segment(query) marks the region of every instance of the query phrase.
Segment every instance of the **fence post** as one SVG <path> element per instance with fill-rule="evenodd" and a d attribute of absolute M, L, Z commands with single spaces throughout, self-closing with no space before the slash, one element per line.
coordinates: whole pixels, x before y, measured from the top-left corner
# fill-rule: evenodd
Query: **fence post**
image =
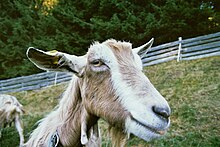
<path fill-rule="evenodd" d="M 0 94 L 2 89 L 3 87 L 3 86 L 2 82 L 0 82 Z"/>
<path fill-rule="evenodd" d="M 24 82 L 22 81 L 21 85 L 21 89 L 25 88 L 24 87 Z"/>
<path fill-rule="evenodd" d="M 178 38 L 179 42 L 178 52 L 177 61 L 178 63 L 181 59 L 181 55 L 182 45 L 182 37 L 180 37 Z"/>
<path fill-rule="evenodd" d="M 55 78 L 54 85 L 56 85 L 57 81 L 57 71 L 55 74 Z"/>

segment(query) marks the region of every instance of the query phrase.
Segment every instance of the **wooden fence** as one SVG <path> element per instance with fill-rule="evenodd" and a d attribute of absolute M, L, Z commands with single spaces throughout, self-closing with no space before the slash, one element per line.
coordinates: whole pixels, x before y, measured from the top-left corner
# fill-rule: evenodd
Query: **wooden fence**
<path fill-rule="evenodd" d="M 23 91 L 39 89 L 39 88 L 57 84 L 63 82 L 70 81 L 72 76 L 73 75 L 61 72 L 45 72 L 41 73 L 28 76 L 19 77 L 5 80 L 0 80 L 0 93 L 16 92 Z"/>
<path fill-rule="evenodd" d="M 177 60 L 178 62 L 182 60 L 191 60 L 206 57 L 220 55 L 220 32 L 216 33 L 183 40 L 180 36 L 178 40 L 179 41 L 176 41 L 153 47 L 152 47 L 142 59 L 143 64 L 144 66 L 148 66 L 165 62 L 172 60 Z M 32 90 L 37 89 L 48 86 L 57 84 L 63 82 L 69 81 L 73 75 L 69 74 L 60 72 L 57 73 L 53 72 L 43 72 L 45 73 L 36 74 L 28 76 L 19 77 L 11 79 L 4 80 L 0 80 L 0 93 L 16 92 L 21 91 Z"/>
<path fill-rule="evenodd" d="M 178 41 L 176 41 L 164 44 L 154 47 L 151 48 L 148 52 L 142 59 L 144 66 L 147 66 L 165 62 L 172 60 L 177 60 L 178 62 L 182 60 L 190 60 L 197 59 L 205 57 L 220 55 L 220 32 L 212 34 L 201 36 L 193 38 L 183 40 L 180 36 Z"/>

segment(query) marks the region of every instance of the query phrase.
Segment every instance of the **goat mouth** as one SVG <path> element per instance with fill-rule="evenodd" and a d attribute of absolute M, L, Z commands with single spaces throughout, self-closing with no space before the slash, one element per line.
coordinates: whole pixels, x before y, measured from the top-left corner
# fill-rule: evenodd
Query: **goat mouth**
<path fill-rule="evenodd" d="M 164 135 L 166 132 L 166 130 L 160 130 L 146 125 L 140 122 L 134 118 L 132 117 L 131 119 L 139 125 L 154 133 L 160 135 Z"/>

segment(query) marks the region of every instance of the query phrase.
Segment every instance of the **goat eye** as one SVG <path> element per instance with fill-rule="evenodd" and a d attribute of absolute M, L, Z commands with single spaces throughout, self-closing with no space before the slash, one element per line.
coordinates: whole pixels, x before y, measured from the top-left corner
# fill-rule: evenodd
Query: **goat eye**
<path fill-rule="evenodd" d="M 98 67 L 104 64 L 103 63 L 103 62 L 99 60 L 95 60 L 91 62 L 92 65 L 96 67 Z"/>

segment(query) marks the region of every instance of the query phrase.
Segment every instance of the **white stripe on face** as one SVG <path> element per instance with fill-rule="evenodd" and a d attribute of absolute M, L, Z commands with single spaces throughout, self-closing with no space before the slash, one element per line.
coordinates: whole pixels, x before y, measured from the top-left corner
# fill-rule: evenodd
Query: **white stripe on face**
<path fill-rule="evenodd" d="M 151 130 L 165 130 L 169 127 L 169 123 L 167 124 L 166 122 L 159 120 L 161 119 L 157 116 L 155 114 L 152 110 L 152 106 L 155 104 L 160 105 L 168 105 L 166 101 L 153 86 L 148 79 L 143 73 L 139 72 L 136 73 L 141 75 L 135 75 L 137 76 L 147 83 L 142 85 L 147 87 L 143 89 L 149 88 L 150 89 L 145 92 L 144 93 L 141 89 L 132 87 L 127 85 L 125 80 L 123 80 L 123 76 L 127 76 L 120 73 L 120 68 L 118 62 L 116 67 L 114 71 L 111 70 L 111 71 L 113 87 L 115 90 L 117 96 L 118 94 L 119 101 L 124 108 L 132 115 L 126 119 L 125 122 L 125 128 L 127 132 L 127 133 L 131 133 L 147 141 L 151 140 L 151 139 L 160 137 L 161 135 Z M 140 92 L 145 94 L 143 94 L 139 95 Z M 149 129 L 149 128 L 153 128 L 154 129 Z"/>

